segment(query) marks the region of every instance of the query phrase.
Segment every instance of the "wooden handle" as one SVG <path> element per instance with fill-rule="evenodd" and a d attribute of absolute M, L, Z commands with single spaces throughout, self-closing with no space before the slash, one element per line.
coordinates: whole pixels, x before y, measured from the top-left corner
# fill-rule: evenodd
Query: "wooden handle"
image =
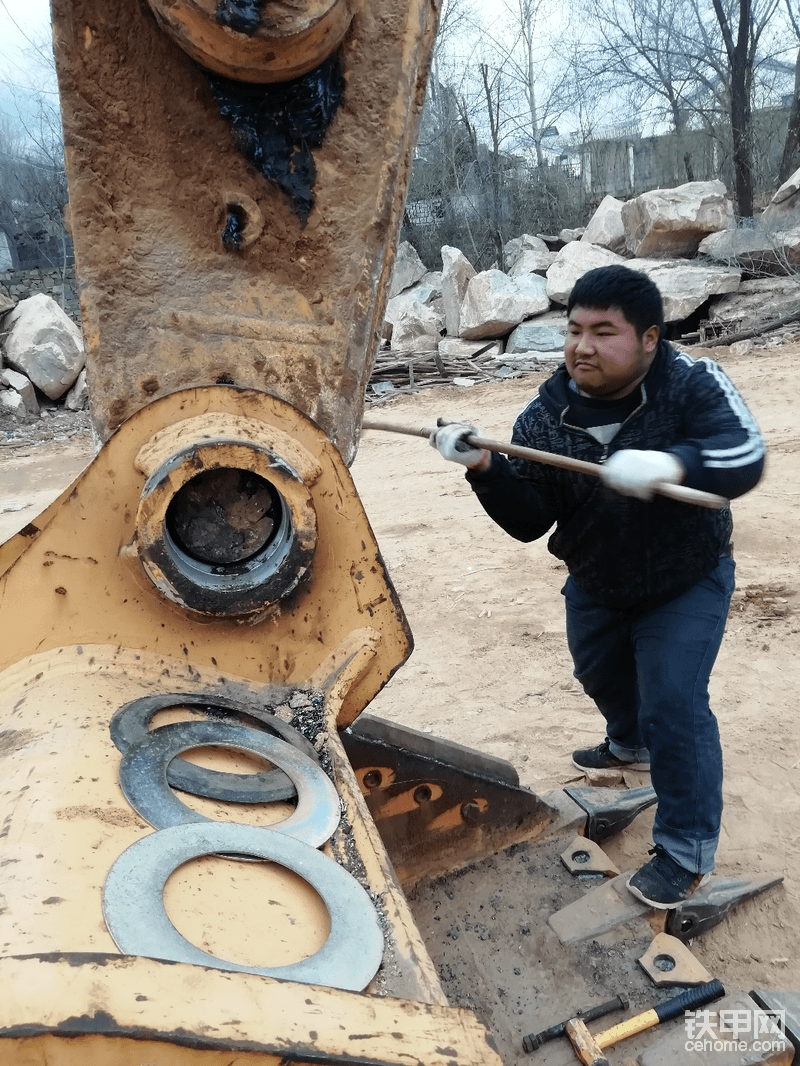
<path fill-rule="evenodd" d="M 595 1039 L 600 1048 L 608 1047 L 659 1024 L 660 1019 L 655 1009 L 651 1009 L 624 1021 L 596 1035 Z"/>
<path fill-rule="evenodd" d="M 470 434 L 465 439 L 467 443 L 477 448 L 518 457 L 531 461 L 597 477 L 601 477 L 601 465 L 588 462 L 570 457 L 488 439 Z M 664 484 L 654 488 L 656 494 L 684 503 L 692 504 L 710 509 L 721 509 L 728 506 L 728 500 L 717 495 L 683 486 L 671 484 Z M 388 423 L 365 420 L 362 428 L 428 438 L 437 430 L 431 428 L 417 428 Z"/>

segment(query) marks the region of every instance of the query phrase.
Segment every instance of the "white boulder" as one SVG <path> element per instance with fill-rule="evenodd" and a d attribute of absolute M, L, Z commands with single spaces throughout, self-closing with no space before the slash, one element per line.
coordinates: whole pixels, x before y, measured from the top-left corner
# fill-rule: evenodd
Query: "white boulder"
<path fill-rule="evenodd" d="M 764 215 L 750 228 L 734 227 L 722 232 L 712 234 L 700 243 L 699 252 L 719 262 L 738 265 L 752 272 L 766 272 L 778 274 L 793 274 L 800 259 L 800 223 L 789 227 L 790 218 L 773 217 L 764 221 Z"/>
<path fill-rule="evenodd" d="M 445 337 L 440 340 L 438 350 L 441 357 L 455 359 L 469 359 L 479 352 L 498 359 L 502 354 L 503 346 L 501 341 L 490 342 L 486 340 L 469 341 L 458 338 Z"/>
<path fill-rule="evenodd" d="M 9 331 L 4 343 L 5 361 L 12 367 L 22 372 L 49 398 L 58 399 L 73 385 L 85 363 L 85 351 L 81 332 L 51 297 L 40 293 L 22 301 L 5 316 L 4 328 Z"/>
<path fill-rule="evenodd" d="M 724 295 L 713 301 L 709 309 L 709 320 L 738 321 L 740 328 L 751 328 L 770 319 L 776 319 L 793 312 L 797 309 L 797 284 L 794 278 L 769 277 L 743 280 L 737 292 Z"/>
<path fill-rule="evenodd" d="M 566 321 L 559 325 L 552 323 L 541 323 L 535 320 L 521 323 L 511 334 L 506 345 L 506 353 L 511 354 L 520 354 L 526 352 L 543 352 L 550 353 L 563 351 L 566 329 Z"/>
<path fill-rule="evenodd" d="M 459 336 L 461 323 L 461 308 L 469 282 L 476 276 L 475 268 L 459 249 L 444 245 L 441 250 L 443 268 L 441 286 L 447 333 L 454 337 Z"/>
<path fill-rule="evenodd" d="M 557 254 L 546 249 L 542 251 L 526 248 L 515 262 L 513 267 L 506 272 L 512 277 L 518 277 L 532 272 L 544 276 L 555 260 Z"/>
<path fill-rule="evenodd" d="M 393 324 L 400 315 L 411 310 L 413 304 L 430 305 L 441 293 L 432 285 L 421 283 L 406 290 L 388 301 L 384 315 L 385 321 Z"/>
<path fill-rule="evenodd" d="M 625 230 L 626 249 L 634 256 L 689 256 L 695 253 L 701 240 L 710 233 L 726 229 L 733 224 L 733 207 L 726 195 L 726 187 L 720 180 L 692 182 L 673 188 L 646 192 L 623 204 L 621 215 Z"/>
<path fill-rule="evenodd" d="M 545 253 L 549 251 L 546 244 L 540 237 L 528 234 L 524 234 L 509 241 L 503 247 L 503 258 L 505 266 L 505 272 L 510 274 L 517 263 L 526 252 Z"/>
<path fill-rule="evenodd" d="M 11 416 L 18 422 L 24 422 L 27 418 L 27 413 L 25 403 L 21 395 L 11 388 L 0 390 L 0 412 Z"/>
<path fill-rule="evenodd" d="M 779 188 L 771 199 L 770 203 L 761 215 L 761 219 L 766 221 L 784 219 L 800 212 L 800 168 L 798 168 Z"/>
<path fill-rule="evenodd" d="M 591 269 L 617 264 L 625 265 L 626 261 L 623 257 L 599 246 L 578 241 L 574 241 L 567 244 L 557 253 L 555 261 L 547 272 L 547 293 L 550 300 L 561 305 L 566 305 L 573 287 L 578 278 Z"/>
<path fill-rule="evenodd" d="M 435 309 L 413 300 L 405 309 L 398 313 L 393 324 L 391 347 L 393 351 L 404 352 L 437 352 L 441 331 L 444 324 L 442 316 Z"/>
<path fill-rule="evenodd" d="M 409 242 L 402 242 L 398 245 L 388 296 L 391 299 L 420 280 L 427 271 L 418 254 Z"/>
<path fill-rule="evenodd" d="M 30 380 L 23 374 L 8 368 L 3 368 L 0 372 L 0 385 L 13 390 L 21 396 L 27 413 L 34 415 L 39 415 L 39 405 L 35 393 L 34 387 Z"/>
<path fill-rule="evenodd" d="M 512 279 L 499 270 L 490 270 L 478 274 L 469 282 L 460 315 L 460 336 L 467 340 L 497 337 L 507 332 L 525 319 L 549 310 L 546 280 L 536 274 L 527 274 Z"/>
<path fill-rule="evenodd" d="M 623 251 L 625 244 L 625 229 L 622 219 L 623 201 L 607 194 L 601 202 L 590 220 L 581 238 L 582 241 L 603 247 L 616 252 Z"/>
<path fill-rule="evenodd" d="M 64 403 L 65 408 L 72 411 L 79 411 L 85 409 L 88 405 L 89 393 L 86 368 L 84 368 L 79 375 L 74 384 L 67 394 Z"/>
<path fill-rule="evenodd" d="M 741 272 L 737 269 L 677 260 L 632 259 L 625 263 L 629 268 L 643 272 L 656 284 L 662 295 L 665 323 L 680 321 L 686 318 L 712 295 L 736 292 L 741 282 Z"/>
<path fill-rule="evenodd" d="M 584 233 L 585 232 L 584 227 L 579 227 L 575 228 L 566 228 L 559 231 L 558 238 L 566 244 L 573 241 L 581 240 Z"/>

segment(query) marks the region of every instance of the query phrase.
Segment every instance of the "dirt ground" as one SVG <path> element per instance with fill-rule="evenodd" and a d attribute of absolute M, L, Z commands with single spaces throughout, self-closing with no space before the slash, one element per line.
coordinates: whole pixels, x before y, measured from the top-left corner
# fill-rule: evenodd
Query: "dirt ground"
<path fill-rule="evenodd" d="M 547 551 L 545 540 L 527 546 L 511 540 L 485 516 L 457 467 L 444 463 L 423 439 L 366 431 L 352 473 L 416 640 L 413 655 L 369 707 L 370 712 L 477 748 L 515 763 L 522 783 L 542 794 L 580 779 L 570 761 L 571 750 L 603 739 L 601 719 L 573 677 L 565 640 L 561 589 L 567 573 Z M 712 705 L 719 719 L 725 758 L 725 809 L 716 873 L 746 878 L 783 874 L 785 884 L 742 906 L 694 942 L 693 954 L 729 988 L 800 990 L 800 734 L 796 725 L 800 681 L 797 546 L 800 533 L 800 432 L 797 419 L 799 339 L 734 358 L 724 347 L 707 352 L 733 377 L 769 442 L 767 473 L 758 488 L 734 504 L 737 588 L 723 645 L 711 683 Z M 517 1047 L 522 1034 L 559 1020 L 558 1003 L 577 1009 L 586 989 L 597 995 L 632 982 L 644 930 L 622 945 L 609 937 L 581 960 L 583 971 L 570 988 L 553 995 L 551 969 L 558 961 L 514 943 L 521 962 L 510 959 L 508 946 L 491 945 L 503 977 L 482 973 L 496 1003 L 506 1001 L 504 1017 L 494 1025 L 502 1048 Z M 542 926 L 557 893 L 519 880 L 523 854 L 517 851 L 489 865 L 502 886 L 467 873 L 417 889 L 411 902 L 453 1000 L 474 1006 L 478 981 L 469 977 L 463 952 L 483 938 L 474 921 L 462 930 L 455 900 L 468 895 L 472 912 L 497 910 L 497 899 L 517 897 L 526 923 Z M 80 424 L 72 437 L 65 428 L 60 441 L 0 439 L 0 540 L 25 524 L 77 473 L 92 454 L 89 435 Z M 493 438 L 508 439 L 511 423 L 542 380 L 536 375 L 496 384 L 430 389 L 372 408 L 369 417 L 416 426 L 431 426 L 438 415 L 471 419 Z M 604 846 L 622 871 L 634 869 L 647 858 L 652 809 Z M 442 961 L 460 931 L 458 965 Z M 505 1049 L 505 1064 L 534 1060 Z M 546 1066 L 562 1059 L 537 1053 L 536 1062 Z M 612 1062 L 633 1062 L 634 1045 Z M 644 983 L 639 998 L 645 1005 L 655 998 Z"/>

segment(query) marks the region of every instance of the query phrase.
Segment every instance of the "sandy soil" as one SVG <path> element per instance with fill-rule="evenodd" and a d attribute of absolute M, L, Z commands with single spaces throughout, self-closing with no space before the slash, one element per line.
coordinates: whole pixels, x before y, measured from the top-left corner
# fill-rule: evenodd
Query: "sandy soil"
<path fill-rule="evenodd" d="M 522 783 L 542 794 L 578 779 L 569 759 L 572 749 L 602 739 L 601 719 L 573 677 L 565 640 L 561 589 L 567 572 L 548 552 L 544 541 L 525 546 L 510 539 L 485 516 L 457 467 L 444 463 L 424 440 L 367 431 L 352 473 L 415 636 L 415 653 L 370 707 L 369 712 L 450 738 L 514 762 Z M 759 488 L 734 504 L 738 588 L 711 687 L 713 705 L 720 722 L 726 764 L 724 817 L 717 872 L 747 878 L 783 873 L 784 885 L 732 912 L 723 923 L 696 940 L 692 951 L 711 973 L 731 987 L 800 990 L 800 890 L 796 873 L 800 855 L 800 736 L 797 729 L 799 603 L 796 553 L 800 523 L 800 468 L 796 372 L 800 341 L 734 358 L 723 348 L 711 353 L 736 382 L 768 438 L 768 470 Z M 63 442 L 31 441 L 29 448 L 0 447 L 0 537 L 5 538 L 31 518 L 77 473 L 92 453 L 87 433 Z M 472 419 L 491 436 L 507 440 L 512 420 L 540 383 L 533 376 L 500 384 L 426 390 L 373 409 L 369 416 L 421 427 L 433 424 L 437 415 Z M 538 1022 L 531 972 L 518 965 L 508 972 L 521 986 L 510 993 L 508 1047 Z M 621 869 L 630 870 L 645 861 L 653 812 L 646 812 L 604 848 Z M 605 943 L 606 980 L 584 976 L 573 991 L 578 998 L 584 986 L 614 992 L 622 968 L 636 969 L 630 953 Z M 435 884 L 416 893 L 419 925 L 433 928 L 433 914 L 453 897 Z M 464 982 L 445 977 L 445 988 L 459 1002 L 470 1003 Z M 463 874 L 458 881 L 462 895 L 472 882 Z M 516 1054 L 504 1052 L 505 1063 L 516 1062 Z M 561 1060 L 539 1056 L 542 1066 Z M 559 1020 L 556 1008 L 543 1024 Z"/>

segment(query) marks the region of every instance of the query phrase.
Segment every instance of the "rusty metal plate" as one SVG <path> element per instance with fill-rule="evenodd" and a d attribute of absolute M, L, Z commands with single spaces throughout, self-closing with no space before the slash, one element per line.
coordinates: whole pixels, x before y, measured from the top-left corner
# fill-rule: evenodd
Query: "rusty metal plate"
<path fill-rule="evenodd" d="M 173 692 L 144 697 L 125 704 L 112 717 L 109 728 L 112 739 L 123 755 L 132 744 L 147 736 L 149 723 L 159 711 L 186 705 L 206 710 L 210 718 L 218 720 L 228 715 L 248 718 L 262 729 L 293 745 L 317 763 L 317 754 L 312 744 L 302 734 L 265 709 L 218 694 Z M 167 780 L 170 786 L 194 795 L 235 803 L 268 802 L 294 798 L 298 792 L 283 770 L 273 770 L 255 774 L 236 774 L 217 771 L 174 758 L 167 765 Z"/>
<path fill-rule="evenodd" d="M 340 820 L 340 800 L 332 782 L 314 762 L 283 741 L 244 727 L 217 722 L 188 722 L 166 725 L 151 731 L 127 749 L 120 766 L 120 784 L 127 799 L 138 813 L 157 829 L 183 824 L 201 822 L 214 824 L 212 820 L 186 806 L 170 789 L 167 778 L 167 766 L 180 753 L 200 747 L 227 747 L 258 755 L 278 765 L 292 780 L 298 792 L 298 805 L 290 816 L 272 827 L 273 831 L 293 836 L 314 847 L 318 847 L 329 839 Z"/>

